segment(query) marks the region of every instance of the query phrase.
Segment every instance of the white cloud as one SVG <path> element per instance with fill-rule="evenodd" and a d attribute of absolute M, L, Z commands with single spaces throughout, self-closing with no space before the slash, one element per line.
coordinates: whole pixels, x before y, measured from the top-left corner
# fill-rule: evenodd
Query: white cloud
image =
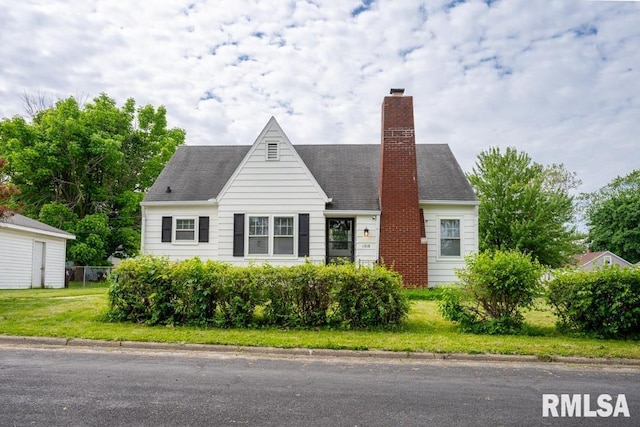
<path fill-rule="evenodd" d="M 640 165 L 634 154 L 638 133 L 640 50 L 640 3 L 561 1 L 552 2 L 508 1 L 429 2 L 380 0 L 271 2 L 250 0 L 234 2 L 196 0 L 140 2 L 75 1 L 53 2 L 31 0 L 0 5 L 0 58 L 0 118 L 23 113 L 21 93 L 46 93 L 59 97 L 106 92 L 121 104 L 131 96 L 139 104 L 166 105 L 170 125 L 186 129 L 188 144 L 251 144 L 270 116 L 274 114 L 294 143 L 377 143 L 380 138 L 380 103 L 391 87 L 405 87 L 407 95 L 413 95 L 418 141 L 449 143 L 466 171 L 470 170 L 478 153 L 493 145 L 512 146 L 529 153 L 539 164 L 564 163 L 584 181 L 583 191 L 592 191 Z"/>

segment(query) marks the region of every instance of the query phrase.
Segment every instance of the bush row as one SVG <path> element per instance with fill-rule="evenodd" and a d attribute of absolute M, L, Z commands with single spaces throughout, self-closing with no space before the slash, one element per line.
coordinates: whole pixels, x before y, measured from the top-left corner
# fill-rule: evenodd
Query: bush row
<path fill-rule="evenodd" d="M 348 263 L 337 265 L 315 265 L 308 263 L 292 267 L 277 267 L 268 265 L 240 267 L 213 261 L 203 261 L 198 258 L 181 261 L 171 261 L 166 258 L 146 256 L 123 261 L 114 271 L 110 278 L 109 301 L 109 317 L 117 321 L 130 321 L 149 324 L 206 325 L 225 327 L 250 327 L 260 325 L 287 327 L 314 327 L 333 325 L 349 328 L 385 327 L 398 324 L 408 314 L 409 304 L 402 290 L 401 276 L 380 266 L 361 267 Z"/>
<path fill-rule="evenodd" d="M 566 271 L 555 276 L 548 285 L 548 300 L 559 320 L 558 325 L 562 330 L 573 331 L 606 338 L 640 338 L 640 268 L 621 268 L 614 266 L 587 272 L 581 271 Z"/>

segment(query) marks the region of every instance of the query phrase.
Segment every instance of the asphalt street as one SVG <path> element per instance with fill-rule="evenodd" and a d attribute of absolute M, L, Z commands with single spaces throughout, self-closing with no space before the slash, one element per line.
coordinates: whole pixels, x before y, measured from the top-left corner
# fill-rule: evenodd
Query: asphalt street
<path fill-rule="evenodd" d="M 270 356 L 214 352 L 108 348 L 0 345 L 0 426 L 223 426 L 227 425 L 286 426 L 481 426 L 595 425 L 640 426 L 640 368 L 632 367 L 547 363 L 385 359 L 288 355 Z M 630 417 L 621 412 L 617 417 L 543 417 L 543 395 L 589 394 L 596 410 L 596 396 L 610 394 L 615 405 L 616 396 L 624 395 Z"/>

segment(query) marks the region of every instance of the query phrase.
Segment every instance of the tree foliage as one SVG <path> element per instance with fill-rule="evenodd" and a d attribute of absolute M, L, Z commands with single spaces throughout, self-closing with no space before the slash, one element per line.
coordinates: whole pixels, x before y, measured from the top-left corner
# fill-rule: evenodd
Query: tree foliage
<path fill-rule="evenodd" d="M 15 196 L 19 195 L 19 190 L 7 180 L 3 174 L 3 170 L 6 166 L 7 163 L 5 159 L 0 158 L 0 221 L 1 221 L 11 215 L 18 207 L 14 200 Z"/>
<path fill-rule="evenodd" d="M 583 199 L 587 202 L 585 216 L 588 226 L 588 238 L 591 249 L 596 251 L 607 250 L 615 253 L 632 263 L 640 262 L 640 169 L 636 169 L 624 177 L 617 177 L 610 183 L 594 193 L 583 195 Z"/>
<path fill-rule="evenodd" d="M 36 109 L 30 122 L 18 116 L 0 121 L 0 156 L 6 157 L 9 162 L 7 174 L 12 184 L 21 191 L 20 198 L 27 215 L 78 235 L 78 239 L 69 245 L 70 258 L 81 263 L 102 261 L 118 249 L 130 255 L 135 254 L 139 247 L 140 213 L 139 202 L 177 147 L 184 142 L 184 131 L 176 128 L 168 129 L 165 107 L 155 108 L 149 105 L 137 108 L 133 99 L 129 99 L 118 109 L 115 100 L 102 93 L 92 101 L 81 106 L 74 97 L 59 100 L 50 108 Z M 83 221 L 87 217 L 90 225 L 98 227 L 89 233 Z"/>
<path fill-rule="evenodd" d="M 479 154 L 476 164 L 468 178 L 480 201 L 479 214 L 479 242 L 480 250 L 515 249 L 531 255 L 545 266 L 557 267 L 568 261 L 572 255 L 580 251 L 577 243 L 579 238 L 575 226 L 571 225 L 575 212 L 573 197 L 569 194 L 570 190 L 576 188 L 580 183 L 576 178 L 575 174 L 567 171 L 562 164 L 556 164 L 546 167 L 532 161 L 528 154 L 509 147 L 503 154 L 500 149 L 494 147 Z"/>

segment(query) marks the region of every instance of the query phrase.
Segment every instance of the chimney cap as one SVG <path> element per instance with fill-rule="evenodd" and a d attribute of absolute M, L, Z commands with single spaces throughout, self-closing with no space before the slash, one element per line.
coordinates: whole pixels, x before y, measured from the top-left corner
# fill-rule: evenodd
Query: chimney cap
<path fill-rule="evenodd" d="M 405 90 L 404 88 L 391 88 L 390 90 L 390 94 L 393 95 L 403 95 Z"/>

